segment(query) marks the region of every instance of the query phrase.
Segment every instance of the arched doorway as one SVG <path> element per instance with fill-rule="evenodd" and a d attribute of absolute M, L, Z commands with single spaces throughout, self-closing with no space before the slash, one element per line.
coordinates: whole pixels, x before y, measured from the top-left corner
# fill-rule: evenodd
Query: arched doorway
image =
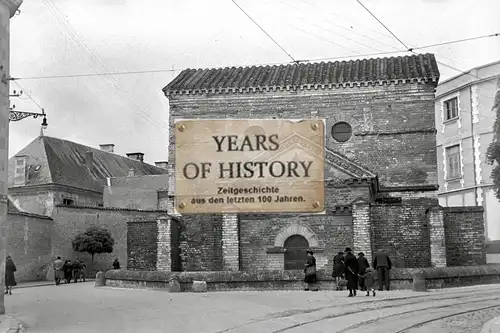
<path fill-rule="evenodd" d="M 306 238 L 300 235 L 292 235 L 286 239 L 283 246 L 285 250 L 284 257 L 284 270 L 303 270 L 307 259 L 307 255 L 306 251 L 309 247 L 309 244 Z"/>

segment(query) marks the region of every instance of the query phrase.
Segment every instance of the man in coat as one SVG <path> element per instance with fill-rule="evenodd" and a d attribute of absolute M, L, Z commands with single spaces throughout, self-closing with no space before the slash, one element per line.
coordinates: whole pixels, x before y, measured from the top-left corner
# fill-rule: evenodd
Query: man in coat
<path fill-rule="evenodd" d="M 372 267 L 377 270 L 378 274 L 379 286 L 379 291 L 383 291 L 383 287 L 385 284 L 386 290 L 390 290 L 389 271 L 392 267 L 392 263 L 388 254 L 385 250 L 379 250 L 375 255 L 373 259 Z"/>
<path fill-rule="evenodd" d="M 54 274 L 55 284 L 58 285 L 60 284 L 62 278 L 63 280 L 64 278 L 64 272 L 63 268 L 64 262 L 62 261 L 60 256 L 58 256 L 56 260 L 55 260 L 53 264 Z"/>

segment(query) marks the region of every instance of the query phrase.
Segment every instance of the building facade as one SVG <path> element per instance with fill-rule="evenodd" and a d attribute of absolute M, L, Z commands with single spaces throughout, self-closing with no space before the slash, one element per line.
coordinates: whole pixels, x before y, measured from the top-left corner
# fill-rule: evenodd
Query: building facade
<path fill-rule="evenodd" d="M 163 89 L 170 105 L 168 215 L 161 223 L 130 224 L 128 234 L 129 240 L 143 238 L 145 234 L 157 239 L 156 244 L 135 242 L 134 249 L 128 249 L 129 262 L 133 261 L 134 269 L 173 270 L 173 260 L 181 261 L 181 270 L 240 270 L 244 271 L 302 269 L 307 248 L 314 248 L 319 268 L 330 269 L 334 255 L 348 246 L 370 258 L 373 252 L 383 248 L 389 251 L 397 267 L 420 267 L 485 263 L 483 229 L 474 229 L 471 225 L 483 225 L 482 208 L 458 208 L 444 209 L 438 205 L 438 191 L 434 94 L 439 78 L 438 66 L 432 54 L 414 56 L 299 65 L 215 69 L 209 70 L 185 70 Z M 266 119 L 276 118 L 293 119 L 318 118 L 326 120 L 325 159 L 326 214 L 214 214 L 180 215 L 173 206 L 175 191 L 175 136 L 174 123 L 176 119 Z M 135 253 L 144 248 L 157 251 L 153 261 L 138 266 Z M 471 240 L 466 247 L 459 241 L 465 238 Z"/>
<path fill-rule="evenodd" d="M 24 211 L 36 214 L 51 216 L 55 205 L 69 205 L 100 207 L 104 206 L 103 194 L 110 178 L 117 177 L 133 177 L 147 175 L 159 175 L 167 173 L 167 168 L 144 164 L 144 153 L 129 153 L 126 157 L 114 153 L 114 145 L 101 145 L 101 149 L 97 149 L 69 141 L 41 135 L 25 147 L 9 160 L 9 194 L 16 205 Z"/>
<path fill-rule="evenodd" d="M 435 117 L 437 132 L 437 157 L 438 161 L 439 201 L 440 205 L 446 207 L 475 206 L 483 206 L 486 237 L 495 240 L 500 239 L 500 225 L 498 218 L 500 211 L 500 203 L 493 192 L 491 174 L 493 165 L 488 164 L 486 157 L 487 149 L 493 138 L 493 127 L 496 117 L 496 113 L 492 111 L 495 93 L 498 88 L 500 73 L 500 61 L 475 68 L 464 74 L 454 77 L 439 84 L 436 91 L 435 110 Z"/>

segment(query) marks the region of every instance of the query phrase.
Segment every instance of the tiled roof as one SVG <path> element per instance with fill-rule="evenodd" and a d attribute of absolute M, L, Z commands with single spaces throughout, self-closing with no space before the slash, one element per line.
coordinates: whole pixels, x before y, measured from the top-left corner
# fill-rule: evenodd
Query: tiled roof
<path fill-rule="evenodd" d="M 28 179 L 26 185 L 33 185 L 56 184 L 102 192 L 107 177 L 122 177 L 127 176 L 130 169 L 134 169 L 136 175 L 153 175 L 166 174 L 167 170 L 119 155 L 107 152 L 66 140 L 45 136 L 37 138 L 15 155 L 28 155 Z M 15 157 L 9 159 L 9 187 L 13 187 Z M 86 152 L 92 152 L 93 158 L 93 165 L 89 169 L 85 163 Z"/>
<path fill-rule="evenodd" d="M 436 86 L 439 79 L 439 70 L 433 54 L 421 54 L 410 56 L 343 61 L 284 65 L 279 66 L 241 67 L 235 67 L 215 69 L 187 69 L 183 71 L 163 89 L 165 95 L 176 94 L 217 93 L 266 91 L 329 88 L 333 87 L 404 82 L 431 82 Z"/>

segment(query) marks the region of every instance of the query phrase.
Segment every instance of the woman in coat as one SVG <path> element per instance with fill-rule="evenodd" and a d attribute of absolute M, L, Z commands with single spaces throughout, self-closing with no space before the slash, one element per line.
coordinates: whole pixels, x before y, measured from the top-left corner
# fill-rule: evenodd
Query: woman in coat
<path fill-rule="evenodd" d="M 18 271 L 17 270 L 17 269 L 11 257 L 12 256 L 7 256 L 6 260 L 5 273 L 5 283 L 6 289 L 5 294 L 12 294 L 12 287 L 17 285 L 15 278 L 14 272 Z"/>
<path fill-rule="evenodd" d="M 307 253 L 308 257 L 304 271 L 305 273 L 305 280 L 304 280 L 307 284 L 307 288 L 305 288 L 306 291 L 310 290 L 312 291 L 316 291 L 319 289 L 315 286 L 317 281 L 316 270 L 316 260 L 314 256 L 314 254 L 312 250 L 307 250 Z"/>
<path fill-rule="evenodd" d="M 357 259 L 352 252 L 351 248 L 346 248 L 345 253 L 346 251 L 345 262 L 345 273 L 347 281 L 347 288 L 349 291 L 348 297 L 356 296 L 358 286 L 358 282 L 359 264 Z"/>
<path fill-rule="evenodd" d="M 363 252 L 358 253 L 359 275 L 364 275 L 367 269 L 368 267 L 369 269 L 370 265 Z M 361 291 L 362 291 L 366 290 L 365 285 L 364 279 L 365 278 L 361 277 L 359 279 L 359 287 Z"/>
<path fill-rule="evenodd" d="M 340 286 L 340 282 L 344 277 L 345 270 L 344 263 L 344 253 L 342 252 L 338 252 L 338 254 L 334 257 L 333 262 L 333 266 L 332 277 L 335 278 L 336 284 L 336 290 L 342 290 L 342 287 Z"/>

